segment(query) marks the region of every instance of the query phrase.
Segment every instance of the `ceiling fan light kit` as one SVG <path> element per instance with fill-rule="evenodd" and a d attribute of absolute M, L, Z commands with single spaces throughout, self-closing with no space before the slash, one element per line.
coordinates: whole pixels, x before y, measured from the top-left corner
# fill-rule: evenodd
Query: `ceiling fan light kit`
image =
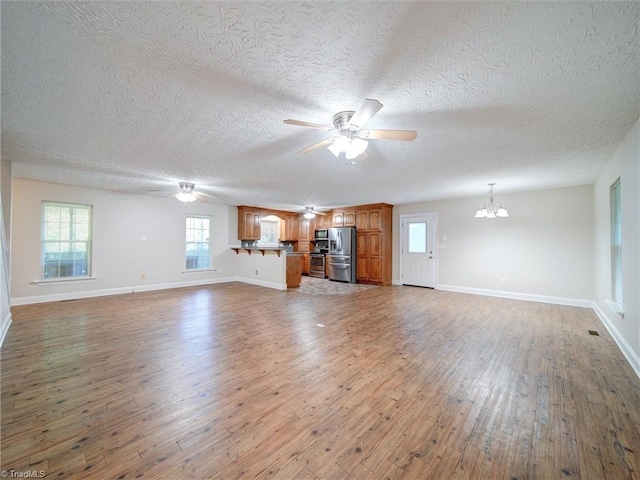
<path fill-rule="evenodd" d="M 358 111 L 347 110 L 336 113 L 333 117 L 333 128 L 313 123 L 290 119 L 284 120 L 284 123 L 299 126 L 309 127 L 329 131 L 338 132 L 339 136 L 321 141 L 304 149 L 300 152 L 305 154 L 326 146 L 332 154 L 338 158 L 341 153 L 345 153 L 346 164 L 354 164 L 357 158 L 365 159 L 364 153 L 369 145 L 365 139 L 383 139 L 388 140 L 411 141 L 417 137 L 417 132 L 401 130 L 360 130 L 383 106 L 379 101 L 372 99 L 366 99 Z"/>
<path fill-rule="evenodd" d="M 484 206 L 477 210 L 474 218 L 505 218 L 509 217 L 508 211 L 504 206 L 500 204 L 496 205 L 494 202 L 493 193 L 493 187 L 496 183 L 489 183 L 490 189 L 490 199 L 489 204 Z"/>
<path fill-rule="evenodd" d="M 195 187 L 195 184 L 188 182 L 179 182 L 179 187 L 182 190 L 175 195 L 176 199 L 184 203 L 189 203 L 194 202 L 197 198 L 193 191 Z"/>

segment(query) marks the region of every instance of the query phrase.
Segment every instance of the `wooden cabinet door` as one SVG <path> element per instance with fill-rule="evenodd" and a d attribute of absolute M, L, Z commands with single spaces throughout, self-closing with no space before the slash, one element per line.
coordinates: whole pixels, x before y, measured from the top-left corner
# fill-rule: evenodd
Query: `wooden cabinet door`
<path fill-rule="evenodd" d="M 302 256 L 302 274 L 308 276 L 310 272 L 310 256 L 309 254 L 305 254 L 303 255 Z"/>
<path fill-rule="evenodd" d="M 311 224 L 311 220 L 303 217 L 299 218 L 299 241 L 308 241 L 312 239 Z"/>
<path fill-rule="evenodd" d="M 320 215 L 316 216 L 315 221 L 315 229 L 327 229 L 331 227 L 332 226 L 331 224 L 333 216 L 331 212 L 329 212 L 325 215 Z"/>
<path fill-rule="evenodd" d="M 363 233 L 357 232 L 357 256 L 369 256 L 369 233 Z"/>
<path fill-rule="evenodd" d="M 382 230 L 382 210 L 372 210 L 368 212 L 368 228 L 371 230 Z"/>
<path fill-rule="evenodd" d="M 369 255 L 374 256 L 382 256 L 382 234 L 378 233 L 369 233 Z"/>
<path fill-rule="evenodd" d="M 369 212 L 364 210 L 356 212 L 356 227 L 357 231 L 366 230 L 370 229 L 369 228 Z"/>
<path fill-rule="evenodd" d="M 348 226 L 356 226 L 356 212 L 354 211 L 345 211 L 344 213 L 344 217 L 343 222 L 345 227 Z"/>
<path fill-rule="evenodd" d="M 372 282 L 382 282 L 382 257 L 370 257 L 368 267 L 369 265 L 369 275 L 368 279 Z"/>
<path fill-rule="evenodd" d="M 342 211 L 335 211 L 332 216 L 332 226 L 335 227 L 341 227 L 345 226 L 344 219 L 344 212 Z"/>
<path fill-rule="evenodd" d="M 239 240 L 260 240 L 260 213 L 249 211 L 244 211 L 242 218 L 242 222 L 239 229 Z"/>
<path fill-rule="evenodd" d="M 356 277 L 358 281 L 369 281 L 369 233 L 363 233 L 357 232 L 357 248 Z"/>
<path fill-rule="evenodd" d="M 290 216 L 285 219 L 285 229 L 286 231 L 285 236 L 285 240 L 295 241 L 299 239 L 299 224 L 298 215 L 293 215 L 295 216 Z"/>

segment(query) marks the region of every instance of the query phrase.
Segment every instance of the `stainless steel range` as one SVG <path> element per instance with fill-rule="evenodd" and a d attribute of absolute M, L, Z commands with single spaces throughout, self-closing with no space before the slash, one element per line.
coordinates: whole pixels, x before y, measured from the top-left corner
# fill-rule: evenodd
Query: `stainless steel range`
<path fill-rule="evenodd" d="M 310 265 L 309 276 L 313 277 L 322 278 L 326 278 L 325 272 L 326 258 L 325 253 L 310 253 Z"/>

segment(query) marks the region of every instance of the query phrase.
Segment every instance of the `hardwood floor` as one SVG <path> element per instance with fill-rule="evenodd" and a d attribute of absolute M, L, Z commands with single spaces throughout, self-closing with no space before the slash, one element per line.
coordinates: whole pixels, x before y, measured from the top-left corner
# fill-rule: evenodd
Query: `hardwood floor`
<path fill-rule="evenodd" d="M 408 287 L 381 287 L 349 295 L 312 295 L 233 283 L 12 308 L 14 320 L 1 351 L 2 395 L 2 469 L 47 474 L 47 478 L 286 479 L 640 479 L 640 382 L 595 314 L 588 309 L 459 294 Z"/>

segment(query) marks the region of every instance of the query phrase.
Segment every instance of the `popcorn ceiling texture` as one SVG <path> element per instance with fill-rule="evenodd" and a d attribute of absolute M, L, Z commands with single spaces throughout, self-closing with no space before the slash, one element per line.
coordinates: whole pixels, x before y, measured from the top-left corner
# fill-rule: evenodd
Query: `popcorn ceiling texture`
<path fill-rule="evenodd" d="M 497 192 L 543 189 L 592 183 L 638 117 L 640 108 L 639 2 L 468 2 L 2 2 L 2 159 L 14 162 L 16 177 L 140 193 L 186 181 L 209 186 L 222 203 L 294 208 L 303 205 L 336 206 L 376 202 L 403 203 L 486 194 L 488 182 L 497 182 Z M 371 128 L 418 130 L 418 138 L 412 142 L 370 140 L 368 159 L 348 167 L 324 148 L 304 156 L 296 152 L 331 135 L 326 132 L 282 124 L 287 117 L 330 126 L 334 112 L 357 108 L 365 97 L 379 99 L 385 107 L 366 125 Z"/>

